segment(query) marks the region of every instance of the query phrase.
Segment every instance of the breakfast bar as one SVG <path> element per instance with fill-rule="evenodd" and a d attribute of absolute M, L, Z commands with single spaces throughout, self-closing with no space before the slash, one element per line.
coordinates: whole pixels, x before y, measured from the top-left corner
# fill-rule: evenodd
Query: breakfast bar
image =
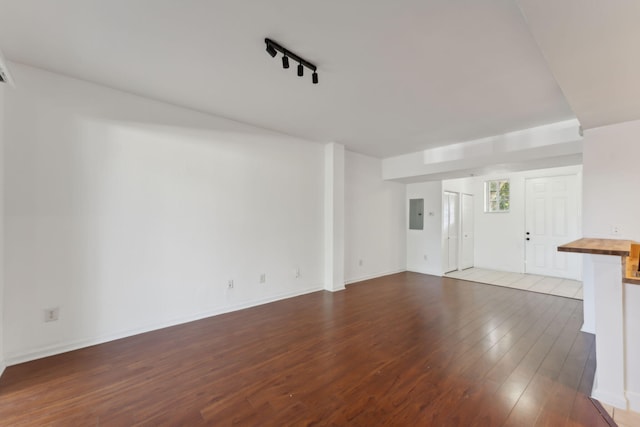
<path fill-rule="evenodd" d="M 638 311 L 638 307 L 628 308 L 624 290 L 630 285 L 640 285 L 640 279 L 637 275 L 639 262 L 640 245 L 636 242 L 629 240 L 590 238 L 584 238 L 557 247 L 558 251 L 584 254 L 585 308 L 585 324 L 592 324 L 596 337 L 596 347 L 597 369 L 592 392 L 592 396 L 600 401 L 621 409 L 636 409 L 638 396 L 628 391 L 627 382 L 630 374 L 640 371 L 640 346 L 637 334 L 637 328 L 628 328 L 629 319 L 628 314 L 629 309 Z M 592 314 L 593 319 L 587 319 Z"/>

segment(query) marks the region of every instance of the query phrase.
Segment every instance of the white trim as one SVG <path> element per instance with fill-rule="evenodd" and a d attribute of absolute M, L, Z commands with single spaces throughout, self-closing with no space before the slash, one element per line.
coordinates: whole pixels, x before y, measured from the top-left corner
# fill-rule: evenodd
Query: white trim
<path fill-rule="evenodd" d="M 346 281 L 344 285 L 347 285 L 358 282 L 372 279 L 389 275 L 400 273 L 406 271 L 408 271 L 404 269 L 400 269 L 396 270 L 389 271 L 383 272 L 381 272 L 373 274 L 361 276 Z"/>
<path fill-rule="evenodd" d="M 443 276 L 450 272 L 459 270 L 460 252 L 460 248 L 461 216 L 460 212 L 461 204 L 461 193 L 456 191 L 443 190 L 442 195 L 442 218 L 440 234 L 441 236 L 441 267 L 442 271 L 437 275 Z M 445 197 L 447 200 L 446 204 L 448 210 L 450 210 L 449 201 L 449 196 L 454 196 L 457 206 L 456 205 L 457 216 L 456 221 L 457 225 L 456 234 L 457 238 L 456 245 L 456 266 L 454 270 L 445 270 L 449 268 L 448 261 L 449 254 L 447 250 L 445 254 L 445 243 L 449 237 L 445 235 L 444 210 L 445 212 Z M 447 259 L 447 266 L 445 269 L 445 259 Z M 448 224 L 450 222 L 448 218 L 447 220 Z"/>
<path fill-rule="evenodd" d="M 266 298 L 238 304 L 175 319 L 170 321 L 148 325 L 137 328 L 104 335 L 93 338 L 77 340 L 65 343 L 42 347 L 28 352 L 7 355 L 5 361 L 7 366 L 9 366 L 78 349 L 140 334 L 198 320 L 273 302 L 323 290 L 323 285 L 318 285 L 314 287 L 296 291 L 283 293 Z"/>
<path fill-rule="evenodd" d="M 605 390 L 599 390 L 595 384 L 594 385 L 591 396 L 599 401 L 617 408 L 626 410 L 628 406 L 627 400 L 624 394 L 613 393 Z"/>
<path fill-rule="evenodd" d="M 405 271 L 428 275 L 440 277 L 444 277 L 446 275 L 441 271 L 440 271 L 429 269 L 415 269 L 407 268 L 407 270 Z"/>
<path fill-rule="evenodd" d="M 629 410 L 640 413 L 640 393 L 627 391 L 626 394 L 627 399 L 629 404 Z"/>
<path fill-rule="evenodd" d="M 591 327 L 586 325 L 584 322 L 580 330 L 583 332 L 593 334 L 595 335 L 595 328 L 591 328 Z"/>
<path fill-rule="evenodd" d="M 464 196 L 469 196 L 472 200 L 472 224 L 474 224 L 474 229 L 473 233 L 474 237 L 474 247 L 475 245 L 475 199 L 474 194 L 461 192 L 459 194 L 459 201 L 458 210 L 459 216 L 458 239 L 458 267 L 456 271 L 462 271 L 470 268 L 474 268 L 475 264 L 475 247 L 472 248 L 472 252 L 474 252 L 473 261 L 471 266 L 466 267 L 462 268 L 461 265 L 462 261 L 463 243 L 464 238 L 463 231 L 464 222 L 463 219 L 463 200 Z"/>
<path fill-rule="evenodd" d="M 509 213 L 511 204 L 511 184 L 509 178 L 503 178 L 499 179 L 489 179 L 484 181 L 484 213 Z M 490 210 L 490 194 L 491 192 L 490 187 L 493 182 L 499 183 L 498 184 L 497 196 L 498 210 Z M 509 204 L 509 208 L 503 210 L 499 208 L 502 199 L 500 196 L 500 187 L 502 182 L 506 183 L 508 187 L 507 203 Z"/>
<path fill-rule="evenodd" d="M 4 362 L 0 362 L 0 378 L 4 372 L 6 368 L 6 366 Z"/>

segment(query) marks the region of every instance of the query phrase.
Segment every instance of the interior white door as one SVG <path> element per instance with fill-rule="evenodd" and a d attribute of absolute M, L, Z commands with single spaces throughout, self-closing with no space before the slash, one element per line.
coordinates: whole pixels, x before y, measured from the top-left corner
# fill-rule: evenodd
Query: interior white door
<path fill-rule="evenodd" d="M 443 234 L 444 246 L 443 250 L 444 266 L 444 272 L 450 272 L 458 269 L 458 230 L 459 226 L 458 199 L 458 193 L 445 192 L 443 199 Z"/>
<path fill-rule="evenodd" d="M 579 278 L 579 255 L 557 251 L 557 246 L 579 238 L 579 222 L 578 177 L 574 175 L 526 179 L 525 238 L 525 269 L 527 273 L 575 279 Z"/>
<path fill-rule="evenodd" d="M 474 267 L 474 202 L 473 195 L 467 194 L 461 194 L 461 237 L 460 241 L 461 243 L 459 269 L 465 269 Z"/>

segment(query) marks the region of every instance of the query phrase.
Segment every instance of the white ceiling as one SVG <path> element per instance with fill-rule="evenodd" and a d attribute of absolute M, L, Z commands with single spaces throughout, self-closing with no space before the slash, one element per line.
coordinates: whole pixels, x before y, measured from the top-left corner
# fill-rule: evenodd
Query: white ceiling
<path fill-rule="evenodd" d="M 640 0 L 518 0 L 531 29 L 567 99 L 585 129 L 632 120 L 640 119 Z"/>
<path fill-rule="evenodd" d="M 544 25 L 547 18 L 555 16 L 554 1 L 521 1 L 528 19 L 535 24 L 533 33 L 545 52 L 543 56 L 515 0 L 321 0 L 179 0 L 0 0 L 0 48 L 8 59 L 183 106 L 317 141 L 342 143 L 349 149 L 381 158 L 560 121 L 575 117 L 548 67 L 545 56 L 562 84 L 574 70 L 563 56 L 567 47 L 553 45 L 562 25 L 561 18 L 554 18 L 550 30 Z M 264 50 L 264 37 L 270 37 L 319 66 L 320 85 L 312 85 L 310 77 L 297 78 L 294 67 L 283 71 L 279 56 L 274 60 Z M 582 108 L 583 104 L 573 89 L 564 92 Z"/>

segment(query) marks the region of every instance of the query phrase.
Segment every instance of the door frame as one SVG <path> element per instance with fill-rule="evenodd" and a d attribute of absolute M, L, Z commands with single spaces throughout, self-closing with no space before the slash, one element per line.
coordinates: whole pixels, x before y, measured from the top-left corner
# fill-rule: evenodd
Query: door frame
<path fill-rule="evenodd" d="M 442 191 L 442 213 L 443 219 L 441 223 L 441 251 L 443 259 L 442 260 L 442 273 L 443 275 L 450 272 L 459 270 L 460 248 L 460 232 L 461 228 L 460 217 L 461 217 L 460 210 L 460 192 L 445 190 Z M 449 261 L 448 263 L 449 250 L 448 246 L 445 254 L 445 241 L 448 240 L 448 235 L 445 236 L 444 229 L 444 202 L 446 197 L 448 204 L 448 199 L 449 195 L 454 195 L 458 208 L 458 212 L 456 212 L 456 245 L 456 267 L 453 269 L 449 269 Z M 445 269 L 445 261 L 444 256 L 447 255 L 447 263 Z"/>
<path fill-rule="evenodd" d="M 582 172 L 578 172 L 574 173 L 564 173 L 549 175 L 535 176 L 525 177 L 523 189 L 524 191 L 524 205 L 522 222 L 523 226 L 523 239 L 526 238 L 525 234 L 527 230 L 527 218 L 528 212 L 527 205 L 528 195 L 527 193 L 528 181 L 536 179 L 544 178 L 565 177 L 572 176 L 576 178 L 576 193 L 578 233 L 578 238 L 582 231 L 581 225 L 582 223 L 582 195 L 583 189 Z M 528 246 L 525 241 L 524 243 L 522 271 L 525 274 L 535 274 L 527 272 L 527 254 Z M 582 257 L 577 256 L 577 276 L 574 280 L 582 281 L 582 266 L 583 264 Z"/>
<path fill-rule="evenodd" d="M 464 196 L 470 196 L 473 204 L 471 209 L 472 215 L 472 219 L 471 221 L 474 227 L 474 235 L 475 233 L 475 199 L 474 195 L 469 193 L 461 192 L 459 195 L 459 222 L 458 241 L 459 239 L 458 248 L 458 271 L 474 267 L 475 263 L 475 236 L 474 239 L 474 244 L 471 249 L 474 254 L 474 260 L 470 267 L 462 267 L 461 265 L 463 245 L 464 240 L 463 231 L 463 200 Z"/>

